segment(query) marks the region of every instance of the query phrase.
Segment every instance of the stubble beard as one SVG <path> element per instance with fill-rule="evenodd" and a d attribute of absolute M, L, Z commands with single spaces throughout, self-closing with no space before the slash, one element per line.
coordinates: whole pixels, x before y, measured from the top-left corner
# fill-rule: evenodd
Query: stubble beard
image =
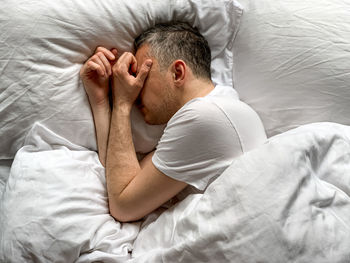
<path fill-rule="evenodd" d="M 151 125 L 160 125 L 167 124 L 168 122 L 171 118 L 176 112 L 178 110 L 176 106 L 177 104 L 175 97 L 169 92 L 166 92 L 165 96 L 163 101 L 156 105 L 155 106 L 153 112 L 147 111 L 145 116 L 144 117 L 146 122 L 147 123 Z"/>

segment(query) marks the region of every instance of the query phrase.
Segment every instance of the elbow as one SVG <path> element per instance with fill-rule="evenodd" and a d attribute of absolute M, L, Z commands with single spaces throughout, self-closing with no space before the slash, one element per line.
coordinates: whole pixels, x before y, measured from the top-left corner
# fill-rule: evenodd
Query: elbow
<path fill-rule="evenodd" d="M 130 222 L 135 220 L 132 219 L 128 214 L 123 212 L 116 208 L 110 206 L 110 213 L 113 218 L 119 222 L 124 223 Z"/>
<path fill-rule="evenodd" d="M 136 221 L 142 218 L 142 216 L 138 216 L 135 213 L 134 209 L 127 208 L 129 207 L 127 206 L 122 204 L 122 202 L 118 202 L 118 200 L 113 201 L 115 202 L 109 202 L 109 210 L 112 217 L 116 220 L 122 223 L 124 223 Z"/>

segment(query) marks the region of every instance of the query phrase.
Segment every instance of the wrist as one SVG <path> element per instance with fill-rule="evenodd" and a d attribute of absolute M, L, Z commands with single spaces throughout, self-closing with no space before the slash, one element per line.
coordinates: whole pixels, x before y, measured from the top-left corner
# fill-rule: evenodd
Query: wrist
<path fill-rule="evenodd" d="M 121 113 L 128 114 L 130 114 L 132 107 L 133 104 L 131 103 L 126 102 L 122 101 L 114 101 L 113 106 L 113 111 L 117 111 Z"/>
<path fill-rule="evenodd" d="M 111 108 L 109 104 L 110 103 L 106 103 L 94 104 L 90 103 L 91 108 L 94 115 L 99 114 L 110 114 L 111 112 Z"/>
<path fill-rule="evenodd" d="M 109 98 L 107 95 L 105 98 L 95 99 L 97 98 L 92 95 L 91 94 L 91 97 L 88 93 L 88 99 L 91 107 L 94 108 L 106 108 L 110 106 L 109 103 Z"/>

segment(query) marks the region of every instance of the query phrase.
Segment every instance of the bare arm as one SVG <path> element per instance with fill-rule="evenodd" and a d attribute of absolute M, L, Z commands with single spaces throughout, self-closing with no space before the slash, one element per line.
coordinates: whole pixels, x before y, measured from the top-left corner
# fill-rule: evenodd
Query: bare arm
<path fill-rule="evenodd" d="M 170 199 L 185 187 L 186 183 L 175 180 L 161 173 L 153 164 L 150 158 L 146 159 L 141 168 L 135 153 L 131 132 L 130 115 L 132 104 L 136 99 L 143 85 L 151 66 L 151 61 L 146 61 L 141 67 L 136 78 L 128 73 L 129 68 L 133 68 L 137 62 L 134 56 L 130 53 L 124 53 L 113 68 L 113 107 L 107 154 L 106 172 L 110 211 L 113 217 L 120 221 L 131 221 L 139 219 L 157 208 L 165 202 Z M 147 67 L 146 63 L 150 63 Z"/>
<path fill-rule="evenodd" d="M 110 125 L 111 111 L 110 107 L 92 107 L 93 116 L 94 120 L 97 143 L 99 159 L 102 165 L 105 166 L 106 164 L 107 147 L 109 132 Z"/>
<path fill-rule="evenodd" d="M 98 150 L 100 162 L 105 166 L 107 150 L 107 146 L 110 124 L 111 112 L 108 95 L 109 91 L 109 78 L 112 74 L 112 65 L 116 58 L 117 52 L 116 48 L 111 51 L 102 47 L 98 47 L 96 50 L 94 55 L 85 62 L 80 72 L 80 75 L 84 85 L 85 90 L 88 96 L 91 108 L 93 114 L 95 127 Z"/>

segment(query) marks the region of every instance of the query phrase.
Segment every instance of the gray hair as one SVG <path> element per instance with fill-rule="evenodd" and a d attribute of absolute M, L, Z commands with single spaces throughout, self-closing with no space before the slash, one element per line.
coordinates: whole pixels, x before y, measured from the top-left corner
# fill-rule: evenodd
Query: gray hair
<path fill-rule="evenodd" d="M 173 23 L 161 24 L 157 24 L 153 27 L 145 31 L 135 39 L 134 45 L 136 50 L 143 44 L 148 44 L 150 47 L 150 54 L 157 59 L 162 70 L 167 69 L 172 62 L 178 59 L 183 60 L 189 66 L 196 77 L 211 80 L 210 64 L 211 62 L 211 52 L 207 40 L 201 35 L 197 29 L 192 27 L 188 24 L 183 22 L 171 22 Z"/>

